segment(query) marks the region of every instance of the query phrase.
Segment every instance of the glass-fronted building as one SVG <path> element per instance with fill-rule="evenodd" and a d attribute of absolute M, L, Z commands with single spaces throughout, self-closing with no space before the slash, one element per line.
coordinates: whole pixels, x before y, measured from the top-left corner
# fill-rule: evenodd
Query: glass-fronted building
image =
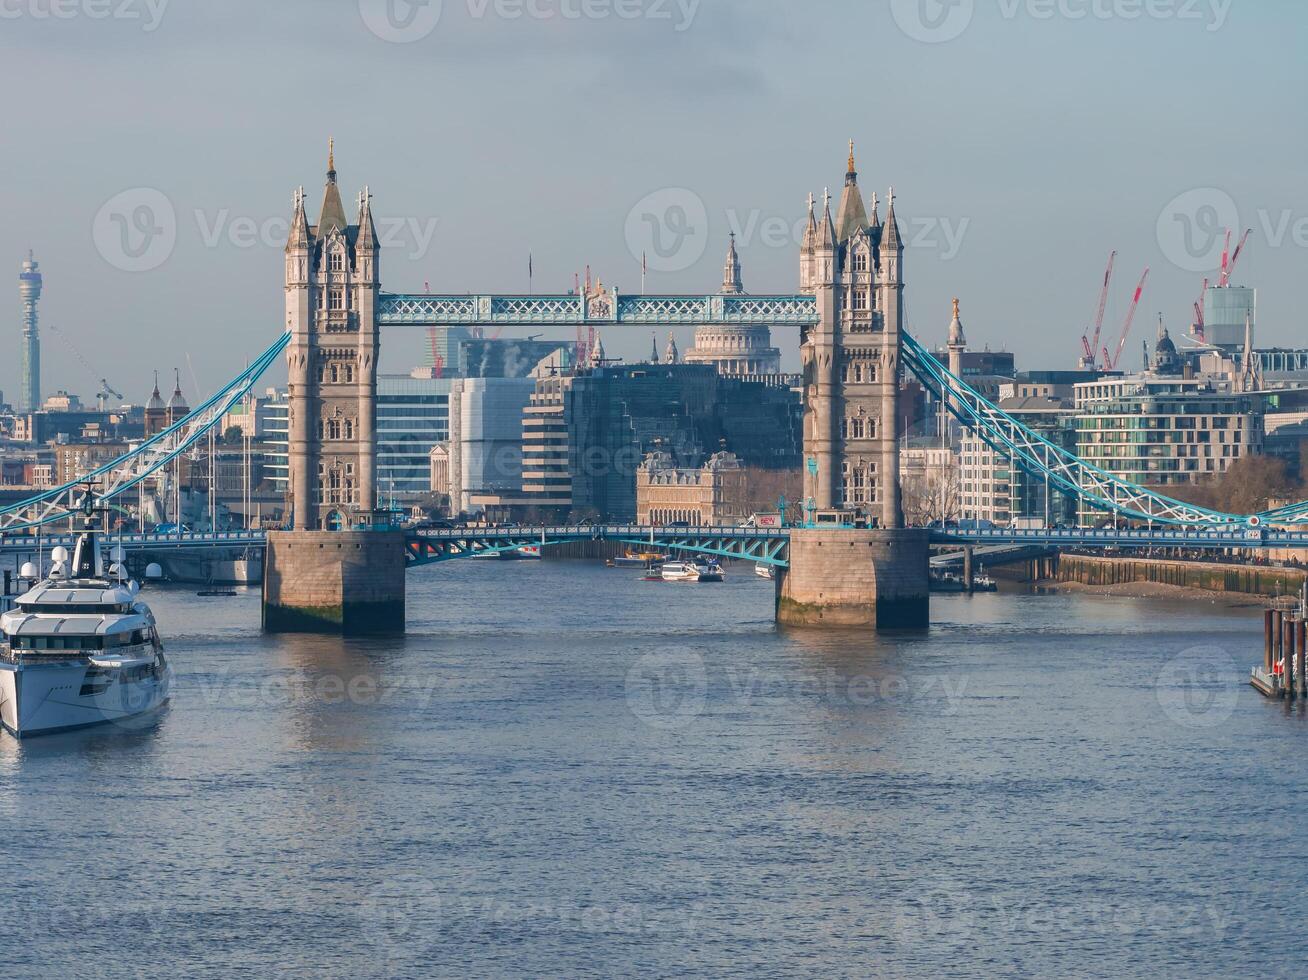
<path fill-rule="evenodd" d="M 1225 472 L 1236 458 L 1262 453 L 1264 432 L 1261 404 L 1257 396 L 1218 390 L 1206 379 L 1143 376 L 1110 379 L 1075 385 L 1076 429 L 1076 452 L 1083 460 L 1137 485 L 1160 487 L 1199 482 Z M 1082 519 L 1097 516 L 1082 507 Z"/>
<path fill-rule="evenodd" d="M 380 504 L 387 505 L 390 494 L 426 494 L 430 489 L 430 452 L 435 445 L 449 439 L 449 419 L 450 379 L 415 378 L 405 375 L 381 375 L 378 380 L 377 405 L 377 490 Z M 278 491 L 286 492 L 289 475 L 288 452 L 288 404 L 286 391 L 279 391 L 267 406 L 264 443 L 266 453 L 264 470 L 266 478 Z"/>

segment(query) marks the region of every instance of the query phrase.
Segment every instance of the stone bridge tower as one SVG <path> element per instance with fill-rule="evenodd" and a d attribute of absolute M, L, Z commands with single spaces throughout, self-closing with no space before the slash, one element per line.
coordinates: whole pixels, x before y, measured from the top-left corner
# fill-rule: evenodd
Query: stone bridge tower
<path fill-rule="evenodd" d="M 881 224 L 876 196 L 872 196 L 870 217 L 861 195 L 851 140 L 845 183 L 835 218 L 826 194 L 820 222 L 810 197 L 808 221 L 801 249 L 801 291 L 816 297 L 820 323 L 806 331 L 801 343 L 805 401 L 805 493 L 817 511 L 857 512 L 884 528 L 902 527 L 897 428 L 903 306 L 903 245 L 896 219 L 893 189 L 889 195 L 886 222 Z"/>
<path fill-rule="evenodd" d="M 376 399 L 378 352 L 379 249 L 367 188 L 359 195 L 355 223 L 347 221 L 338 185 L 333 152 L 329 149 L 327 180 L 317 225 L 308 224 L 303 188 L 297 191 L 285 255 L 285 307 L 289 377 L 289 460 L 293 529 L 268 533 L 263 586 L 263 625 L 272 632 L 402 633 L 405 619 L 405 556 L 403 532 L 380 527 L 376 517 Z"/>
<path fill-rule="evenodd" d="M 835 216 L 827 193 L 820 221 L 811 198 L 801 253 L 801 291 L 815 297 L 819 322 L 805 331 L 801 341 L 804 395 L 805 495 L 815 514 L 817 525 L 791 529 L 787 566 L 777 577 L 777 621 L 791 625 L 874 626 L 879 629 L 925 627 L 929 619 L 927 531 L 903 527 L 899 477 L 898 408 L 903 323 L 903 244 L 896 219 L 893 189 L 882 225 L 875 194 L 868 210 L 859 191 L 852 141 L 844 187 Z"/>
<path fill-rule="evenodd" d="M 367 188 L 359 195 L 355 223 L 347 222 L 338 185 L 333 152 L 329 151 L 326 187 L 317 225 L 308 224 L 303 189 L 297 191 L 285 255 L 285 294 L 286 330 L 293 336 L 287 350 L 289 374 L 289 459 L 291 498 L 295 530 L 343 530 L 374 522 L 376 469 L 375 452 L 376 384 L 379 338 L 376 314 L 379 288 L 379 251 Z"/>

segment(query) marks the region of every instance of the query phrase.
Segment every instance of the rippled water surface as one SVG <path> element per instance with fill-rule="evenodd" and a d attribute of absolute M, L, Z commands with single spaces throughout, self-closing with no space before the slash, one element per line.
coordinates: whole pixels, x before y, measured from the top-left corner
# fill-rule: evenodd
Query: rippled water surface
<path fill-rule="evenodd" d="M 1304 708 L 1262 701 L 1243 681 L 1262 649 L 1258 613 L 1195 602 L 1013 594 L 935 598 L 930 634 L 889 637 L 776 629 L 769 585 L 738 565 L 720 587 L 652 584 L 586 563 L 472 563 L 427 569 L 410 576 L 408 636 L 371 642 L 260 635 L 256 595 L 209 600 L 181 590 L 151 595 L 178 675 L 171 709 L 143 730 L 81 733 L 19 742 L 0 734 L 0 877 L 8 924 L 0 934 L 0 963 L 10 977 L 366 977 L 721 974 L 861 976 L 1302 976 L 1308 824 L 1308 748 Z"/>

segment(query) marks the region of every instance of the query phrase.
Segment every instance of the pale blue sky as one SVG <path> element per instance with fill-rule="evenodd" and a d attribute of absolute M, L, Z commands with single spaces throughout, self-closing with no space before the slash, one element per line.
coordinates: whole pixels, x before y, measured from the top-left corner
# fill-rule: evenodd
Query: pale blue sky
<path fill-rule="evenodd" d="M 536 291 L 565 291 L 587 262 L 606 282 L 634 292 L 641 283 L 627 216 L 641 199 L 683 201 L 682 187 L 704 204 L 708 227 L 648 279 L 650 292 L 716 291 L 728 232 L 737 226 L 747 291 L 782 292 L 796 288 L 798 251 L 781 228 L 802 218 L 805 195 L 841 185 L 847 138 L 855 138 L 864 192 L 895 186 L 901 222 L 918 242 L 905 259 L 910 323 L 925 340 L 941 339 L 956 294 L 973 344 L 1016 348 L 1021 367 L 1073 367 L 1080 331 L 1092 317 L 1107 252 L 1121 252 L 1109 320 L 1120 323 L 1131 287 L 1147 263 L 1154 272 L 1126 358 L 1133 366 L 1160 310 L 1179 334 L 1203 276 L 1189 265 L 1176 206 L 1200 222 L 1188 241 L 1201 251 L 1205 220 L 1233 206 L 1253 235 L 1238 278 L 1260 288 L 1261 343 L 1306 344 L 1298 299 L 1308 247 L 1304 94 L 1308 89 L 1308 7 L 1296 0 L 959 0 L 810 0 L 445 0 L 432 32 L 407 44 L 386 41 L 385 0 L 64 0 L 67 18 L 46 17 L 51 0 L 1 0 L 0 75 L 8 109 L 0 136 L 0 255 L 9 256 L 9 336 L 19 333 L 16 272 L 29 245 L 45 272 L 44 322 L 57 325 L 132 399 L 146 396 L 152 369 L 191 364 L 206 390 L 224 379 L 281 329 L 280 242 L 293 188 L 303 183 L 316 208 L 330 133 L 347 202 L 368 182 L 377 215 L 401 219 L 400 244 L 383 255 L 383 287 L 396 291 L 526 291 L 527 252 L 534 253 Z M 135 187 L 156 190 L 175 213 L 176 239 L 125 263 L 106 204 Z M 46 337 L 45 384 L 94 393 L 93 377 L 54 337 Z M 421 358 L 422 337 L 403 329 L 387 335 L 384 368 L 401 369 Z M 636 358 L 650 348 L 647 332 L 604 336 L 609 352 Z M 0 389 L 16 391 L 17 363 L 6 358 Z M 420 32 L 433 9 L 407 9 L 397 0 Z M 796 336 L 775 336 L 794 365 Z"/>

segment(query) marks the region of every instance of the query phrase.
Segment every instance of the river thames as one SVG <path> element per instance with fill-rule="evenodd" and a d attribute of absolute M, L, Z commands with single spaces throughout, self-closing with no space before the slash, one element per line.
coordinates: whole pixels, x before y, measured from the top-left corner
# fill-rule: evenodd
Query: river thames
<path fill-rule="evenodd" d="M 8 920 L 0 944 L 7 975 L 23 977 L 402 977 L 503 975 L 1158 976 L 1301 975 L 1308 798 L 1305 708 L 1264 701 L 1245 685 L 1249 666 L 1262 658 L 1259 613 L 1198 601 L 1017 594 L 935 597 L 930 633 L 895 636 L 779 630 L 772 622 L 772 586 L 737 564 L 722 586 L 649 583 L 593 563 L 455 563 L 410 574 L 408 636 L 382 641 L 261 635 L 256 594 L 200 599 L 191 588 L 149 592 L 177 677 L 171 707 L 150 725 L 18 741 L 0 734 L 0 855 Z"/>

